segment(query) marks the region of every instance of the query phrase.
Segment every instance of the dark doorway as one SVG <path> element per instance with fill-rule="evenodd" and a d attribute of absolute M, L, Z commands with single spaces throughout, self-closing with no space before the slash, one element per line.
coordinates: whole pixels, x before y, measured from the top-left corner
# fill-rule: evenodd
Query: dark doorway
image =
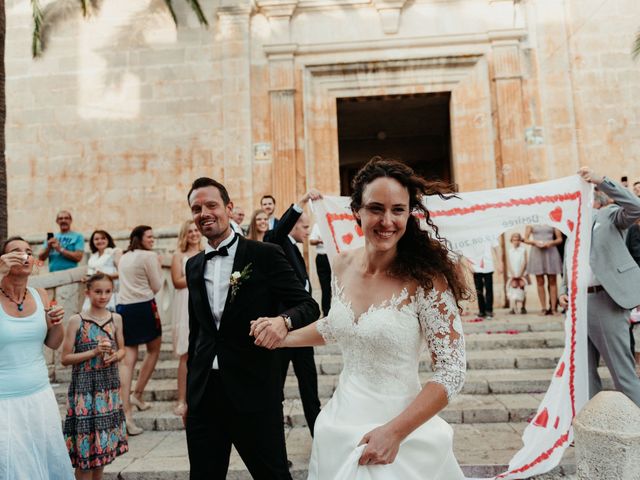
<path fill-rule="evenodd" d="M 402 161 L 410 166 L 418 173 L 428 179 L 437 179 L 448 182 L 453 182 L 451 171 L 450 118 L 449 110 L 450 92 L 403 95 L 338 98 L 337 102 L 341 195 L 351 195 L 350 183 L 357 171 L 371 158 L 377 155 Z"/>

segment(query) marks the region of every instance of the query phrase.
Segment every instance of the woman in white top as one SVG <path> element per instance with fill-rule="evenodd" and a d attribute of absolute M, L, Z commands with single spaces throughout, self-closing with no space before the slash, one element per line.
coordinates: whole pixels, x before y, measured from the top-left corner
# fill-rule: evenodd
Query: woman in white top
<path fill-rule="evenodd" d="M 120 368 L 123 405 L 125 413 L 128 433 L 132 435 L 142 433 L 142 429 L 132 421 L 132 405 L 141 410 L 147 410 L 151 406 L 143 401 L 144 390 L 153 373 L 160 353 L 162 328 L 154 296 L 162 287 L 163 279 L 159 257 L 152 249 L 154 245 L 154 235 L 150 226 L 141 225 L 134 228 L 130 236 L 130 245 L 122 256 L 118 265 L 119 269 L 120 289 L 118 303 L 116 310 L 123 318 L 123 329 L 126 354 Z M 134 391 L 131 392 L 132 376 L 138 356 L 138 345 L 146 343 L 147 351 L 141 367 Z"/>
<path fill-rule="evenodd" d="M 182 416 L 186 413 L 186 383 L 189 336 L 188 291 L 186 282 L 185 269 L 186 263 L 189 258 L 203 250 L 202 237 L 193 220 L 187 220 L 182 226 L 178 237 L 177 248 L 173 256 L 171 268 L 172 281 L 175 288 L 173 299 L 173 341 L 174 353 L 179 357 L 178 376 L 178 402 L 174 410 L 175 415 Z"/>
<path fill-rule="evenodd" d="M 64 312 L 62 308 L 51 308 L 46 291 L 27 286 L 35 261 L 30 245 L 20 237 L 11 237 L 5 241 L 0 252 L 0 478 L 4 480 L 73 480 L 74 475 L 62 432 L 62 424 L 55 396 L 49 381 L 47 367 L 43 353 L 43 344 L 54 350 L 61 345 L 64 333 L 62 323 Z"/>
<path fill-rule="evenodd" d="M 114 240 L 109 233 L 104 230 L 95 230 L 90 236 L 89 246 L 92 253 L 88 260 L 87 277 L 100 272 L 109 275 L 114 281 L 114 291 L 110 301 L 106 308 L 114 313 L 117 305 L 118 272 L 117 267 L 122 253 L 121 249 L 116 248 Z M 90 308 L 90 303 L 87 296 L 83 305 L 82 310 L 86 310 Z"/>

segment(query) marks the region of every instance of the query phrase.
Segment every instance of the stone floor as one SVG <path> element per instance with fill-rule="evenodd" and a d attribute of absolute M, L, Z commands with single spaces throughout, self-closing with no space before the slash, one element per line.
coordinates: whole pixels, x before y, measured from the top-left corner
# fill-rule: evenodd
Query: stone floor
<path fill-rule="evenodd" d="M 515 452 L 521 447 L 521 435 L 543 396 L 562 350 L 564 333 L 561 316 L 509 315 L 504 311 L 498 311 L 496 318 L 490 321 L 476 321 L 472 318 L 463 319 L 467 345 L 468 371 L 464 391 L 440 414 L 454 429 L 454 448 L 457 459 L 468 477 L 487 478 L 502 472 Z M 165 338 L 160 361 L 145 397 L 154 404 L 151 410 L 135 413 L 136 422 L 146 430 L 142 435 L 130 438 L 130 451 L 105 469 L 105 479 L 140 480 L 175 480 L 188 478 L 188 463 L 185 438 L 181 420 L 172 413 L 176 392 L 177 361 L 172 356 L 170 338 Z M 300 404 L 296 378 L 289 374 L 285 388 L 285 413 L 288 455 L 293 463 L 292 474 L 295 479 L 306 479 L 311 442 Z M 315 349 L 321 402 L 326 403 L 333 392 L 343 363 L 335 344 Z M 560 466 L 553 472 L 538 479 L 574 478 L 575 465 L 573 448 L 568 448 Z M 63 412 L 70 370 L 61 368 L 55 372 L 59 385 L 54 388 Z M 232 458 L 228 479 L 251 479 L 235 451 Z M 426 380 L 430 375 L 430 364 L 426 357 L 421 364 L 421 377 Z M 606 385 L 610 385 L 609 372 L 603 369 L 602 374 Z"/>

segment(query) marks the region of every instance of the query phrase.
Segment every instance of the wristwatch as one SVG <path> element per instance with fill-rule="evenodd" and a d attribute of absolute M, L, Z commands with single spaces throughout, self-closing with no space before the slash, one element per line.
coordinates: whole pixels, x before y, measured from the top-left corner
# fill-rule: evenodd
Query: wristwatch
<path fill-rule="evenodd" d="M 289 315 L 283 314 L 281 315 L 280 315 L 284 320 L 288 331 L 291 331 L 293 327 L 291 318 Z"/>

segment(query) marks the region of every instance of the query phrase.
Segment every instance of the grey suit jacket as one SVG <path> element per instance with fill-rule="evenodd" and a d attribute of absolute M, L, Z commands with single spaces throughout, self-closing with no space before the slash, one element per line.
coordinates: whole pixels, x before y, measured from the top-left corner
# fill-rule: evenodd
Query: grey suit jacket
<path fill-rule="evenodd" d="M 620 185 L 605 177 L 603 181 L 598 188 L 609 196 L 616 203 L 594 211 L 590 257 L 590 265 L 595 275 L 611 298 L 622 308 L 630 309 L 640 304 L 640 268 L 631 255 L 625 241 L 625 231 L 640 219 L 640 199 Z"/>

